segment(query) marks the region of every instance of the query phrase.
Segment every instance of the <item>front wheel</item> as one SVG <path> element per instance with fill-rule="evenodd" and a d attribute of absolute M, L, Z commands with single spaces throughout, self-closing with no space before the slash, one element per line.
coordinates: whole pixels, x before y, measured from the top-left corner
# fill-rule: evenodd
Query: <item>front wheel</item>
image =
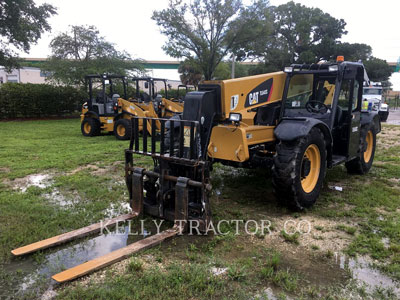
<path fill-rule="evenodd" d="M 274 157 L 273 174 L 273 183 L 275 192 L 278 198 L 292 208 L 299 210 L 310 207 L 314 204 L 320 193 L 325 175 L 326 171 L 326 145 L 324 136 L 320 129 L 313 127 L 308 135 L 297 140 L 289 142 L 280 141 L 276 148 L 276 153 Z"/>
<path fill-rule="evenodd" d="M 374 157 L 376 146 L 376 131 L 373 125 L 367 125 L 361 126 L 360 136 L 358 157 L 346 163 L 346 166 L 348 173 L 355 174 L 366 174 L 370 169 L 372 165 Z"/>
<path fill-rule="evenodd" d="M 89 137 L 95 136 L 100 134 L 100 124 L 98 120 L 90 117 L 85 117 L 81 124 L 81 131 L 84 136 L 91 136 Z"/>
<path fill-rule="evenodd" d="M 119 140 L 126 140 L 130 139 L 131 135 L 131 131 L 132 127 L 131 126 L 131 122 L 127 119 L 119 119 L 119 120 L 115 122 L 114 129 L 114 133 L 115 137 Z"/>

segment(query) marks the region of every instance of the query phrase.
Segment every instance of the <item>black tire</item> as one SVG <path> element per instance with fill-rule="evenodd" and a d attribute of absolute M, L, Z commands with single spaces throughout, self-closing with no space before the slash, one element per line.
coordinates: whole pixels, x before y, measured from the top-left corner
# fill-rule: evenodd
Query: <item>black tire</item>
<path fill-rule="evenodd" d="M 385 112 L 379 112 L 379 117 L 380 115 L 381 122 L 386 122 L 388 118 L 389 112 L 389 111 Z"/>
<path fill-rule="evenodd" d="M 358 157 L 346 163 L 345 165 L 349 174 L 360 174 L 362 175 L 368 173 L 372 165 L 374 157 L 376 145 L 376 130 L 373 124 L 368 124 L 361 127 L 360 133 L 359 152 Z M 369 160 L 366 161 L 366 158 L 364 154 L 368 148 L 367 136 L 370 131 L 372 142 L 372 146 L 371 150 L 372 152 L 370 156 L 369 155 Z"/>
<path fill-rule="evenodd" d="M 280 141 L 276 147 L 276 153 L 274 157 L 274 164 L 272 169 L 273 173 L 273 181 L 274 191 L 278 199 L 284 203 L 292 209 L 299 210 L 310 207 L 314 204 L 320 193 L 326 173 L 326 159 L 327 155 L 325 138 L 320 129 L 313 127 L 308 135 L 292 142 L 286 142 Z M 308 151 L 312 148 L 317 157 L 319 151 L 319 165 L 317 158 L 312 162 L 305 156 L 306 150 Z M 303 187 L 302 178 L 307 179 L 308 175 L 312 176 L 308 180 L 314 183 L 309 186 L 310 191 L 305 191 Z M 307 173 L 307 165 L 310 172 Z M 319 168 L 314 167 L 320 165 Z M 315 164 L 312 169 L 312 164 Z"/>
<path fill-rule="evenodd" d="M 81 131 L 84 136 L 90 136 L 88 137 L 96 136 L 100 134 L 100 124 L 98 120 L 90 117 L 85 117 L 81 124 Z"/>
<path fill-rule="evenodd" d="M 127 119 L 120 119 L 116 121 L 114 125 L 114 133 L 115 137 L 119 140 L 129 140 L 131 136 L 132 127 L 131 126 L 131 121 Z"/>

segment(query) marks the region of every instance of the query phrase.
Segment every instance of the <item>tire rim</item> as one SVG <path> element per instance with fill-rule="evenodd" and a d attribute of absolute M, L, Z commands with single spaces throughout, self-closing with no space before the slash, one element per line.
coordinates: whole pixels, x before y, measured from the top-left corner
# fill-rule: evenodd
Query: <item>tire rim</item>
<path fill-rule="evenodd" d="M 367 145 L 366 150 L 365 149 L 363 156 L 364 154 L 364 162 L 367 163 L 369 162 L 372 156 L 373 146 L 373 135 L 371 130 L 369 130 L 366 137 L 366 141 Z"/>
<path fill-rule="evenodd" d="M 304 191 L 304 192 L 309 193 L 313 191 L 318 181 L 321 165 L 321 155 L 318 146 L 314 144 L 310 144 L 307 148 L 305 152 L 303 157 L 302 164 L 303 166 L 303 162 L 307 159 L 310 163 L 310 169 L 307 175 L 301 178 L 301 185 Z M 304 169 L 302 165 L 301 170 Z"/>
<path fill-rule="evenodd" d="M 89 134 L 91 130 L 91 126 L 87 121 L 84 125 L 84 132 L 87 134 Z"/>
<path fill-rule="evenodd" d="M 125 127 L 121 124 L 120 123 L 117 127 L 117 134 L 120 136 L 125 136 L 125 131 L 126 133 Z"/>

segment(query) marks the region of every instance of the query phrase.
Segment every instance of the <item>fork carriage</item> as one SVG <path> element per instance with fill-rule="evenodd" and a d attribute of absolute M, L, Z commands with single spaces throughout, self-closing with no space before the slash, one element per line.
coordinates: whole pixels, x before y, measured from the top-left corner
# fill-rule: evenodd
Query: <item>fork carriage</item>
<path fill-rule="evenodd" d="M 210 210 L 208 194 L 211 189 L 209 169 L 209 162 L 203 159 L 199 135 L 200 129 L 199 122 L 176 119 L 161 119 L 134 117 L 132 121 L 132 136 L 129 148 L 125 152 L 126 183 L 128 188 L 131 206 L 137 208 L 139 212 L 171 221 L 182 220 L 195 220 L 203 231 L 210 220 Z M 139 122 L 143 119 L 143 124 L 161 122 L 159 135 L 155 132 L 149 137 L 145 129 L 143 132 L 143 137 L 139 139 Z M 134 166 L 134 155 L 142 155 L 152 157 L 153 161 L 153 169 L 149 170 Z"/>

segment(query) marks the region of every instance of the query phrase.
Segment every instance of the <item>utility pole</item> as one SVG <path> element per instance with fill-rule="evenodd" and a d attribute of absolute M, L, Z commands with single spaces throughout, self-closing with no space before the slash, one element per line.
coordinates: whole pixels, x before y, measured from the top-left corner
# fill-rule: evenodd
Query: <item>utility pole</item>
<path fill-rule="evenodd" d="M 231 77 L 232 79 L 235 78 L 235 56 L 236 55 L 232 54 L 232 60 L 231 73 Z"/>

